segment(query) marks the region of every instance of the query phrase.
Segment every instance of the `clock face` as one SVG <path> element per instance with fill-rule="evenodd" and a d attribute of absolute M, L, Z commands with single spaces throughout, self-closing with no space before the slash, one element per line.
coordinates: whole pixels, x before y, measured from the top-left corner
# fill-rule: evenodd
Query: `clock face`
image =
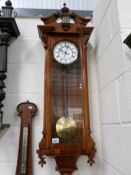
<path fill-rule="evenodd" d="M 62 64 L 70 64 L 74 62 L 78 57 L 78 49 L 76 45 L 72 42 L 67 40 L 62 40 L 64 41 L 61 41 L 55 44 L 55 45 L 53 49 L 53 56 L 56 61 Z"/>

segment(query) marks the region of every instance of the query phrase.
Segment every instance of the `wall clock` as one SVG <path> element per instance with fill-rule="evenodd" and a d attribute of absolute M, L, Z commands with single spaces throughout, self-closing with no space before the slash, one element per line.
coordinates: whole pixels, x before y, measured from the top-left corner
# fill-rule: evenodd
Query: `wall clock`
<path fill-rule="evenodd" d="M 40 159 L 40 163 L 42 167 L 45 162 L 45 156 L 52 156 L 56 161 L 57 166 L 56 169 L 63 175 L 71 175 L 73 171 L 77 169 L 76 164 L 78 157 L 82 155 L 88 155 L 88 162 L 91 166 L 94 162 L 95 151 L 95 144 L 92 138 L 91 139 L 90 124 L 89 107 L 88 96 L 87 65 L 86 46 L 93 28 L 94 27 L 86 27 L 86 25 L 90 20 L 90 18 L 84 18 L 79 16 L 75 13 L 69 11 L 65 3 L 63 8 L 50 16 L 42 18 L 44 25 L 38 26 L 39 35 L 43 43 L 46 50 L 45 71 L 45 83 L 44 116 L 44 122 L 43 137 L 39 144 L 39 148 L 37 152 Z"/>

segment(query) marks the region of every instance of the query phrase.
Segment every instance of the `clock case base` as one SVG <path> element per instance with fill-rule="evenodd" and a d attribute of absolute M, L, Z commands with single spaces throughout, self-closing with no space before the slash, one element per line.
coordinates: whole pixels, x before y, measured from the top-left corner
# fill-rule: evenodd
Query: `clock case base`
<path fill-rule="evenodd" d="M 57 165 L 56 170 L 60 172 L 61 175 L 66 175 L 64 174 L 69 175 L 73 175 L 71 174 L 75 171 L 73 170 L 77 170 L 76 164 L 77 160 L 77 156 L 65 156 L 67 157 L 63 156 L 56 156 L 55 159 Z"/>

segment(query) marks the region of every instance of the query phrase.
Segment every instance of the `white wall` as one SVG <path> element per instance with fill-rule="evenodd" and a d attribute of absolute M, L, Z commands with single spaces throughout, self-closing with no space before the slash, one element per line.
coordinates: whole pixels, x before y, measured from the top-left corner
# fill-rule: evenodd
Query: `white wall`
<path fill-rule="evenodd" d="M 122 42 L 127 35 L 131 32 L 131 7 L 131 0 L 122 1 L 124 0 L 98 0 L 97 4 L 94 11 L 94 16 L 93 20 L 95 29 L 94 31 L 92 45 L 96 55 L 96 64 L 98 85 L 99 103 L 100 108 L 101 138 L 101 144 L 102 154 L 100 155 L 102 159 L 102 171 L 101 175 L 127 175 L 131 174 L 131 168 L 130 164 L 131 160 L 131 111 L 131 60 L 131 50 L 125 45 Z"/>
<path fill-rule="evenodd" d="M 17 23 L 20 30 L 21 35 L 15 40 L 11 44 L 9 48 L 8 57 L 8 74 L 6 82 L 6 88 L 5 90 L 7 94 L 4 103 L 4 123 L 10 123 L 11 127 L 0 132 L 0 175 L 14 175 L 16 170 L 16 165 L 18 150 L 19 138 L 20 122 L 20 118 L 17 116 L 16 107 L 18 104 L 24 101 L 29 100 L 33 102 L 37 105 L 39 110 L 37 116 L 33 120 L 33 164 L 34 174 L 41 175 L 45 174 L 48 175 L 54 175 L 59 173 L 55 171 L 55 161 L 51 158 L 47 158 L 47 163 L 42 169 L 38 163 L 38 157 L 36 153 L 36 149 L 38 149 L 38 145 L 42 137 L 43 123 L 43 102 L 44 70 L 45 52 L 41 42 L 39 38 L 37 29 L 37 25 L 43 23 L 37 18 L 17 18 Z M 98 97 L 97 90 L 96 75 L 94 55 L 93 51 L 89 43 L 88 61 L 89 79 L 90 107 L 92 131 L 92 137 L 96 139 L 97 155 L 99 152 L 99 137 L 98 104 Z M 73 173 L 76 175 L 86 175 L 89 171 L 88 175 L 93 175 L 97 173 L 99 167 L 99 161 L 91 168 L 87 163 L 87 157 L 81 157 L 78 161 L 78 166 L 79 170 Z"/>

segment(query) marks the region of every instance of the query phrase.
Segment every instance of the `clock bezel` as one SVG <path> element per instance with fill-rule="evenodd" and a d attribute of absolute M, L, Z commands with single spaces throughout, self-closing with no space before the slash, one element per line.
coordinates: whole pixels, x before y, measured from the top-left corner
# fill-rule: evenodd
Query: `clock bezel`
<path fill-rule="evenodd" d="M 57 41 L 53 46 L 52 51 L 52 55 L 54 60 L 58 62 L 59 64 L 68 65 L 72 64 L 77 60 L 78 60 L 80 52 L 78 45 L 73 41 L 69 39 L 64 39 Z M 61 42 L 69 42 L 74 45 L 77 51 L 77 58 L 74 60 L 70 62 L 66 63 L 64 63 L 56 59 L 54 55 L 54 51 L 56 46 L 57 45 Z"/>

